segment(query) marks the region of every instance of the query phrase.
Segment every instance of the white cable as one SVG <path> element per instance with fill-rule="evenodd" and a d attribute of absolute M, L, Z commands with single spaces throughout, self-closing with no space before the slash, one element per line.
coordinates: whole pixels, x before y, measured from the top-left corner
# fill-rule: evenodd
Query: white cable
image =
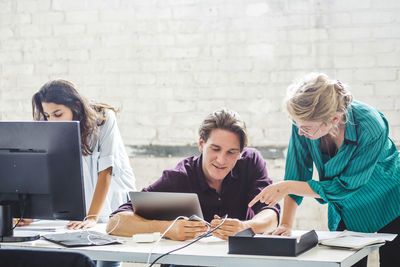
<path fill-rule="evenodd" d="M 152 252 L 158 244 L 160 241 L 165 235 L 173 226 L 176 222 L 177 220 L 182 219 L 188 219 L 184 216 L 178 216 L 169 226 L 160 236 L 159 238 L 152 247 L 149 253 L 147 261 L 147 264 L 149 264 Z"/>

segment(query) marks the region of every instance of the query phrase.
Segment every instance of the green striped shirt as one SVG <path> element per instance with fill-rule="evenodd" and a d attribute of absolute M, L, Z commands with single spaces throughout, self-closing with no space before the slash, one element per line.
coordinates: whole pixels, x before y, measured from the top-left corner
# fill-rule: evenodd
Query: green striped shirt
<path fill-rule="evenodd" d="M 298 128 L 293 125 L 291 137 L 288 148 L 285 173 L 285 180 L 307 181 L 310 186 L 321 198 L 316 199 L 321 203 L 328 203 L 328 226 L 331 231 L 336 230 L 341 218 L 349 230 L 363 232 L 376 232 L 400 215 L 400 155 L 392 140 L 388 137 L 389 129 L 387 121 L 383 114 L 366 104 L 354 100 L 348 110 L 348 121 L 345 128 L 344 142 L 335 156 L 331 158 L 321 152 L 320 139 L 312 140 L 298 134 Z M 313 162 L 319 174 L 319 181 L 312 179 Z M 300 205 L 302 197 L 294 195 L 289 195 Z"/>

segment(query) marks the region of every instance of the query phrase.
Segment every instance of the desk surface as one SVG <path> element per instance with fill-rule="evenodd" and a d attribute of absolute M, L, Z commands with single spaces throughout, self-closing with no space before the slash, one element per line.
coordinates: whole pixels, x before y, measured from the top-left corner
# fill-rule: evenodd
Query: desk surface
<path fill-rule="evenodd" d="M 161 263 L 208 266 L 225 266 L 229 267 L 244 266 L 280 266 L 285 265 L 285 267 L 298 266 L 319 267 L 324 266 L 328 267 L 332 266 L 350 266 L 377 249 L 380 245 L 369 246 L 358 251 L 354 251 L 341 249 L 334 249 L 322 246 L 318 246 L 296 257 L 259 256 L 245 255 L 238 255 L 228 254 L 228 241 L 219 242 L 198 242 L 188 247 L 161 258 L 157 263 Z M 87 255 L 94 260 L 121 261 L 128 262 L 146 263 L 151 250 L 150 262 L 164 253 L 182 246 L 188 243 L 188 241 L 183 242 L 167 240 L 162 240 L 155 248 L 153 243 L 136 243 L 127 238 L 119 238 L 125 243 L 120 245 L 97 246 L 76 248 L 66 248 L 42 239 L 30 242 L 12 243 L 0 243 L 0 247 L 5 248 L 23 248 L 57 250 L 61 249 L 65 251 L 78 251 Z M 105 225 L 98 225 L 95 230 L 101 231 Z"/>

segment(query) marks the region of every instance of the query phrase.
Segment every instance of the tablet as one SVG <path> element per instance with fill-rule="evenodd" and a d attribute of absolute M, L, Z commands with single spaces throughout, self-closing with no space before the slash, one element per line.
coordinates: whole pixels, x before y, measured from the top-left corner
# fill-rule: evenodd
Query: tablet
<path fill-rule="evenodd" d="M 179 216 L 184 216 L 188 217 L 195 215 L 203 219 L 203 215 L 197 194 L 193 193 L 183 193 L 161 192 L 129 192 L 129 193 L 133 208 L 136 214 L 146 219 L 159 220 L 173 220 Z"/>

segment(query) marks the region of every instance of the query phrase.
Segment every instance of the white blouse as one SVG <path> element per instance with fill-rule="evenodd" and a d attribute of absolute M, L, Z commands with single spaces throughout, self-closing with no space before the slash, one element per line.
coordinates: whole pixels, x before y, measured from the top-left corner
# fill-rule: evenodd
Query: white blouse
<path fill-rule="evenodd" d="M 135 181 L 135 177 L 132 170 L 117 124 L 115 114 L 112 110 L 106 109 L 106 121 L 99 129 L 98 140 L 92 155 L 82 156 L 85 193 L 86 210 L 88 213 L 91 204 L 98 178 L 98 173 L 112 166 L 112 176 L 109 190 L 99 216 L 99 222 L 104 222 L 108 221 L 108 217 L 112 211 L 116 210 L 119 206 L 128 201 L 128 191 L 136 191 Z"/>

